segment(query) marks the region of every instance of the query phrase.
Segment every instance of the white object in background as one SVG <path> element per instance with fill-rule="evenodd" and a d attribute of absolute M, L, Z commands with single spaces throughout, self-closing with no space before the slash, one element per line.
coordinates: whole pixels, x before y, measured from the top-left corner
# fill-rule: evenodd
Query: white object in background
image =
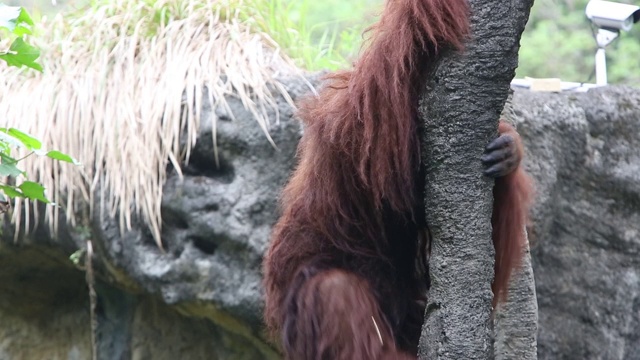
<path fill-rule="evenodd" d="M 530 91 L 541 92 L 562 92 L 562 81 L 558 78 L 537 78 L 525 77 L 525 80 L 529 81 L 530 86 L 529 87 Z"/>
<path fill-rule="evenodd" d="M 596 77 L 596 85 L 601 86 L 607 85 L 607 77 L 606 58 L 605 47 L 615 40 L 619 35 L 619 31 L 614 31 L 603 29 L 598 29 L 596 36 L 596 40 L 598 47 L 595 57 Z"/>
<path fill-rule="evenodd" d="M 569 82 L 561 82 L 561 91 L 586 92 L 590 89 L 597 87 L 596 84 L 587 83 Z M 532 78 L 527 78 L 523 79 L 513 79 L 511 83 L 511 89 L 528 89 L 532 91 L 536 91 L 536 88 L 533 83 Z"/>
<path fill-rule="evenodd" d="M 605 46 L 607 46 L 618 37 L 621 30 L 628 31 L 632 28 L 633 24 L 640 20 L 640 7 L 638 6 L 599 0 L 591 0 L 586 6 L 585 13 L 587 17 L 598 29 L 596 36 L 596 40 L 598 48 L 595 57 L 596 83 L 599 87 L 607 85 L 607 75 Z"/>
<path fill-rule="evenodd" d="M 622 30 L 629 31 L 634 24 L 640 20 L 640 7 L 638 6 L 599 0 L 591 0 L 587 5 L 585 12 L 586 15 L 593 24 L 599 28 L 617 31 Z"/>

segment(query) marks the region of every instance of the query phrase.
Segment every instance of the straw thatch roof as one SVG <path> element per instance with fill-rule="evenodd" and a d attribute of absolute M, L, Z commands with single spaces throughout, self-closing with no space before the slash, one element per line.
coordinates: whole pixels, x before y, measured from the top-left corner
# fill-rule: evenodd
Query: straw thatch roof
<path fill-rule="evenodd" d="M 1 68 L 0 113 L 8 123 L 41 139 L 45 147 L 66 152 L 84 164 L 81 168 L 32 156 L 21 165 L 31 179 L 40 182 L 46 187 L 49 198 L 62 206 L 48 206 L 45 215 L 49 224 L 58 224 L 59 211 L 64 211 L 67 219 L 75 225 L 78 203 L 90 202 L 92 211 L 103 211 L 110 216 L 118 216 L 122 231 L 132 227 L 132 215 L 139 215 L 148 225 L 159 244 L 161 226 L 160 211 L 162 191 L 168 161 L 179 171 L 181 160 L 189 158 L 189 149 L 196 142 L 204 86 L 214 107 L 225 106 L 225 96 L 237 96 L 255 116 L 258 125 L 268 132 L 267 110 L 276 109 L 274 94 L 268 89 L 275 89 L 286 96 L 284 88 L 275 78 L 280 74 L 297 72 L 292 62 L 279 52 L 271 38 L 254 27 L 259 12 L 247 1 L 197 0 L 114 0 L 99 1 L 86 10 L 67 17 L 59 16 L 40 25 L 41 33 L 34 41 L 42 50 L 43 73 L 27 72 L 12 68 Z M 34 224 L 28 217 L 30 204 L 18 200 L 13 216 L 13 221 Z M 98 209 L 93 209 L 96 194 L 100 200 Z M 187 139 L 186 147 L 180 145 L 181 136 Z"/>

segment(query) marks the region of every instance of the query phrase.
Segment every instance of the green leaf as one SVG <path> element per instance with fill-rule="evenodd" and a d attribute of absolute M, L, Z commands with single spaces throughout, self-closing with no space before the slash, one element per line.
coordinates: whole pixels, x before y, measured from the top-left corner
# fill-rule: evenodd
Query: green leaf
<path fill-rule="evenodd" d="M 20 141 L 13 136 L 9 134 L 5 131 L 0 131 L 0 141 L 4 142 L 5 143 L 10 147 L 22 147 L 24 146 L 21 141 Z"/>
<path fill-rule="evenodd" d="M 8 131 L 8 134 L 11 135 L 21 141 L 27 149 L 32 150 L 37 150 L 41 149 L 41 142 L 37 139 L 30 135 L 14 128 L 10 128 Z"/>
<path fill-rule="evenodd" d="M 22 12 L 22 7 L 17 7 L 7 6 L 3 4 L 0 4 L 0 27 L 8 29 L 9 31 L 13 32 L 18 22 Z"/>
<path fill-rule="evenodd" d="M 6 29 L 19 36 L 32 33 L 31 28 L 34 24 L 33 20 L 25 9 L 21 7 L 13 7 L 0 4 L 0 27 Z"/>
<path fill-rule="evenodd" d="M 22 170 L 18 169 L 16 165 L 17 165 L 18 161 L 14 159 L 6 153 L 0 151 L 0 176 L 8 176 L 17 177 L 20 175 L 26 174 Z"/>
<path fill-rule="evenodd" d="M 2 152 L 0 152 L 0 159 L 2 164 L 9 164 L 14 165 L 19 161 L 11 157 L 8 153 Z"/>
<path fill-rule="evenodd" d="M 20 14 L 17 20 L 17 24 L 27 24 L 31 26 L 35 25 L 34 24 L 34 22 L 26 10 L 22 6 L 20 13 Z"/>
<path fill-rule="evenodd" d="M 20 14 L 17 20 L 16 28 L 13 31 L 14 34 L 18 36 L 28 35 L 32 34 L 32 26 L 34 26 L 34 22 L 30 16 L 24 8 L 21 8 Z"/>
<path fill-rule="evenodd" d="M 13 42 L 8 53 L 0 54 L 0 59 L 6 61 L 8 65 L 17 67 L 26 66 L 42 72 L 42 66 L 35 61 L 40 55 L 39 49 L 28 44 L 21 37 L 17 37 Z"/>
<path fill-rule="evenodd" d="M 80 263 L 80 261 L 86 250 L 84 249 L 80 249 L 78 250 L 69 256 L 70 261 L 74 263 L 75 265 L 79 265 Z"/>
<path fill-rule="evenodd" d="M 80 165 L 80 163 L 75 159 L 68 155 L 56 150 L 53 150 L 46 153 L 46 156 L 52 159 L 53 159 L 66 162 L 71 163 L 75 165 Z"/>
<path fill-rule="evenodd" d="M 6 185 L 0 185 L 0 190 L 2 190 L 5 194 L 6 195 L 11 198 L 20 197 L 24 197 L 24 196 L 19 190 L 19 189 L 14 186 Z"/>
<path fill-rule="evenodd" d="M 3 154 L 8 156 L 10 154 L 11 148 L 9 144 L 4 141 L 0 139 L 0 154 Z"/>
<path fill-rule="evenodd" d="M 16 177 L 23 174 L 23 172 L 15 166 L 15 164 L 6 163 L 2 163 L 1 165 L 0 163 L 0 176 L 9 176 Z"/>
<path fill-rule="evenodd" d="M 37 200 L 47 204 L 51 203 L 46 197 L 44 193 L 45 189 L 42 185 L 35 182 L 26 181 L 21 184 L 18 187 L 22 192 L 24 196 L 28 198 L 33 200 Z"/>
<path fill-rule="evenodd" d="M 33 34 L 32 33 L 32 31 L 30 28 L 23 25 L 18 25 L 13 31 L 14 34 L 18 36 L 29 35 Z"/>

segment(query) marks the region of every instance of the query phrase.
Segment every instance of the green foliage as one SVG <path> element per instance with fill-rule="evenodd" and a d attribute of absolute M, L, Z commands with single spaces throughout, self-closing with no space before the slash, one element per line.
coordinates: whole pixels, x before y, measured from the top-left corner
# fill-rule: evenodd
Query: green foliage
<path fill-rule="evenodd" d="M 362 43 L 362 31 L 375 20 L 375 16 L 381 11 L 382 0 L 326 0 L 322 1 L 300 0 L 274 0 L 269 2 L 275 15 L 263 28 L 295 58 L 302 59 L 301 65 L 309 69 L 334 69 L 346 66 L 357 55 Z M 520 61 L 516 76 L 521 78 L 526 76 L 539 78 L 558 77 L 565 81 L 594 82 L 594 58 L 597 48 L 590 23 L 584 13 L 588 0 L 536 0 L 528 24 L 521 40 Z M 636 85 L 640 83 L 640 25 L 636 25 L 630 32 L 623 32 L 618 40 L 607 48 L 608 79 L 611 84 L 621 84 Z M 633 3 L 633 0 L 614 0 L 620 2 Z"/>
<path fill-rule="evenodd" d="M 565 81 L 594 82 L 594 58 L 597 48 L 591 25 L 584 13 L 588 0 L 536 0 L 530 19 L 521 41 L 520 60 L 517 77 L 527 76 L 540 78 L 557 77 Z M 607 48 L 607 57 L 608 79 L 611 84 L 621 84 L 636 85 L 640 83 L 640 26 L 636 26 L 629 32 L 622 32 L 619 39 Z M 632 3 L 630 1 L 614 0 L 618 2 Z"/>
<path fill-rule="evenodd" d="M 21 191 L 23 196 L 30 199 L 40 201 L 46 203 L 51 203 L 45 196 L 45 191 L 44 187 L 40 184 L 35 182 L 29 181 L 23 181 L 18 187 Z"/>
<path fill-rule="evenodd" d="M 0 3 L 0 30 L 4 30 L 4 32 L 8 32 L 14 39 L 8 51 L 0 52 L 0 59 L 4 60 L 8 65 L 17 67 L 26 66 L 42 72 L 42 66 L 35 61 L 40 55 L 40 51 L 36 48 L 30 45 L 24 40 L 24 36 L 32 34 L 33 21 L 25 9 L 18 7 L 10 7 Z"/>
<path fill-rule="evenodd" d="M 8 65 L 17 67 L 26 66 L 42 72 L 42 66 L 35 61 L 40 55 L 40 51 L 36 48 L 26 43 L 22 37 L 17 37 L 13 42 L 8 52 L 0 54 L 0 58 L 7 62 Z"/>
<path fill-rule="evenodd" d="M 70 156 L 61 152 L 56 150 L 53 150 L 48 152 L 44 155 L 52 159 L 61 161 L 74 164 L 75 165 L 80 165 L 80 163 L 76 160 Z"/>
<path fill-rule="evenodd" d="M 0 129 L 0 133 L 4 133 L 20 141 L 14 145 L 23 146 L 31 151 L 40 150 L 42 145 L 40 141 L 33 137 L 19 130 L 12 128 L 7 129 Z"/>
<path fill-rule="evenodd" d="M 10 155 L 13 148 L 21 148 L 30 152 L 28 156 L 34 154 L 47 157 L 56 160 L 67 162 L 78 165 L 78 162 L 68 155 L 55 150 L 49 151 L 44 151 L 40 140 L 15 128 L 0 128 L 0 177 L 11 179 L 13 184 L 16 180 L 26 176 L 26 173 L 18 168 L 18 163 L 26 157 L 17 160 Z M 0 190 L 11 199 L 17 197 L 40 201 L 44 203 L 52 203 L 45 197 L 45 189 L 41 184 L 31 181 L 24 180 L 21 184 L 17 186 L 7 183 L 0 183 Z"/>
<path fill-rule="evenodd" d="M 17 177 L 23 175 L 23 171 L 22 171 L 16 167 L 17 161 L 5 153 L 3 151 L 0 155 L 1 160 L 0 167 L 0 176 L 5 177 Z"/>
<path fill-rule="evenodd" d="M 344 68 L 356 57 L 361 47 L 363 30 L 374 21 L 382 6 L 383 0 L 325 0 L 321 1 L 303 0 L 244 0 L 244 4 L 255 8 L 253 19 L 260 30 L 268 32 L 278 44 L 303 67 L 312 70 Z M 597 49 L 590 24 L 583 12 L 589 0 L 536 0 L 527 27 L 521 41 L 520 62 L 516 77 L 558 77 L 566 81 L 588 82 L 594 79 L 594 56 Z M 609 83 L 636 85 L 640 83 L 640 36 L 640 25 L 636 25 L 631 32 L 621 34 L 620 38 L 606 49 Z M 159 6 L 154 21 L 160 23 L 179 18 L 179 14 Z M 620 2 L 637 4 L 637 0 L 614 0 Z M 143 0 L 149 3 L 163 4 L 152 0 Z M 113 0 L 92 0 L 104 2 Z"/>
<path fill-rule="evenodd" d="M 308 0 L 251 0 L 244 3 L 251 11 L 245 12 L 251 16 L 247 20 L 253 23 L 258 30 L 269 34 L 280 47 L 302 67 L 311 70 L 321 70 L 326 69 L 333 70 L 344 67 L 357 56 L 362 40 L 361 35 L 364 29 L 375 17 L 371 14 L 367 15 L 367 6 L 380 4 L 380 0 L 362 0 L 348 1 L 328 0 L 320 2 L 315 2 Z M 378 9 L 377 5 L 372 8 Z"/>
<path fill-rule="evenodd" d="M 333 0 L 317 1 L 313 2 L 308 0 L 289 0 L 291 10 L 288 15 L 299 23 L 296 28 L 306 28 L 309 33 L 309 41 L 319 47 L 320 52 L 319 56 L 328 58 L 328 62 L 321 59 L 306 62 L 313 69 L 333 69 L 344 67 L 356 58 L 361 48 L 365 29 L 375 21 L 378 14 L 382 9 L 382 2 L 378 0 L 357 0 L 353 1 Z"/>
<path fill-rule="evenodd" d="M 69 156 L 58 151 L 44 151 L 40 140 L 24 132 L 14 128 L 0 128 L 0 177 L 7 179 L 7 183 L 0 183 L 0 191 L 10 198 L 25 198 L 49 204 L 52 202 L 46 198 L 45 189 L 40 183 L 22 179 L 28 175 L 18 167 L 20 161 L 33 154 L 48 157 L 52 159 L 77 164 L 75 160 Z M 39 50 L 25 42 L 23 36 L 31 34 L 34 23 L 26 10 L 20 7 L 11 7 L 0 4 L 0 28 L 14 37 L 13 41 L 8 51 L 0 54 L 0 58 L 10 66 L 20 67 L 25 66 L 42 72 L 42 66 L 36 62 L 40 54 Z M 15 159 L 12 155 L 12 150 L 19 148 L 25 150 L 30 154 L 20 159 Z M 14 185 L 17 180 L 23 180 L 19 185 Z"/>

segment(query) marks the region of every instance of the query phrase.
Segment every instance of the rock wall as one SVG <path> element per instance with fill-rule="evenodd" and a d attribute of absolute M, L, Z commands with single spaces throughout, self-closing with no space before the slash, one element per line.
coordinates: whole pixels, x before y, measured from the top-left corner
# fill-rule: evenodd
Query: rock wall
<path fill-rule="evenodd" d="M 38 245 L 19 247 L 2 245 L 0 249 L 0 330 L 0 360 L 22 359 L 27 360 L 85 360 L 91 358 L 91 331 L 88 292 L 83 272 L 70 265 L 70 261 L 61 256 L 59 249 Z M 246 338 L 224 330 L 210 321 L 186 316 L 177 308 L 170 307 L 156 297 L 139 293 L 127 292 L 99 280 L 96 286 L 99 298 L 96 314 L 98 322 L 97 341 L 98 359 L 263 359 L 263 355 Z"/>
<path fill-rule="evenodd" d="M 290 172 L 300 129 L 284 99 L 279 100 L 281 121 L 270 130 L 278 149 L 274 149 L 239 102 L 230 98 L 236 121 L 219 109 L 206 108 L 200 139 L 182 179 L 173 170 L 166 184 L 162 208 L 164 221 L 163 250 L 159 249 L 143 226 L 121 235 L 116 222 L 97 213 L 75 228 L 64 226 L 55 238 L 43 227 L 14 243 L 11 227 L 5 224 L 0 249 L 0 359 L 89 359 L 91 347 L 88 292 L 83 271 L 74 267 L 67 257 L 91 240 L 96 252 L 98 307 L 98 350 L 100 359 L 278 359 L 277 351 L 265 341 L 260 319 L 262 292 L 260 286 L 260 261 L 267 244 L 270 227 L 277 217 L 277 194 Z M 583 94 L 547 94 L 519 91 L 514 95 L 515 120 L 528 148 L 526 165 L 537 181 L 538 197 L 530 234 L 539 310 L 538 358 L 544 359 L 640 359 L 640 154 L 640 90 L 610 87 Z M 213 164 L 210 124 L 212 112 L 219 117 L 218 128 L 221 167 Z M 293 98 L 309 91 L 303 81 L 293 80 L 288 83 Z"/>
<path fill-rule="evenodd" d="M 519 110 L 519 130 L 526 139 L 529 156 L 528 166 L 538 182 L 538 202 L 534 212 L 534 226 L 532 230 L 533 260 L 539 307 L 539 324 L 538 351 L 540 359 L 640 359 L 640 218 L 640 92 L 636 89 L 607 87 L 584 94 L 544 94 L 516 93 L 515 101 Z"/>
<path fill-rule="evenodd" d="M 91 352 L 88 291 L 82 270 L 74 268 L 68 257 L 91 240 L 95 251 L 94 263 L 98 276 L 98 354 L 100 359 L 279 359 L 278 352 L 265 340 L 262 322 L 261 258 L 266 249 L 271 227 L 277 216 L 277 196 L 291 169 L 296 146 L 301 133 L 299 122 L 293 120 L 293 110 L 283 98 L 278 99 L 280 121 L 272 126 L 271 135 L 278 148 L 273 147 L 239 99 L 228 98 L 235 120 L 221 109 L 212 109 L 206 102 L 198 143 L 181 177 L 172 168 L 164 189 L 162 249 L 158 248 L 148 231 L 140 225 L 121 235 L 117 221 L 97 212 L 86 218 L 82 226 L 68 227 L 61 219 L 59 235 L 55 237 L 50 234 L 47 226 L 38 226 L 34 232 L 14 243 L 12 227 L 6 225 L 0 243 L 0 284 L 0 359 L 90 359 Z M 301 94 L 309 92 L 308 83 L 298 78 L 286 81 L 288 92 L 294 100 Z M 217 127 L 220 167 L 215 166 L 211 129 L 212 114 L 218 118 Z M 46 336 L 47 350 L 39 351 L 25 344 L 38 343 Z M 55 330 L 42 334 L 38 329 L 41 324 L 48 324 Z M 64 297 L 67 292 L 75 295 L 73 304 Z M 57 308 L 60 303 L 68 304 L 66 312 Z M 40 312 L 30 311 L 31 307 L 43 308 Z M 13 308 L 27 307 L 19 313 Z M 36 270 L 40 278 L 30 275 Z"/>

